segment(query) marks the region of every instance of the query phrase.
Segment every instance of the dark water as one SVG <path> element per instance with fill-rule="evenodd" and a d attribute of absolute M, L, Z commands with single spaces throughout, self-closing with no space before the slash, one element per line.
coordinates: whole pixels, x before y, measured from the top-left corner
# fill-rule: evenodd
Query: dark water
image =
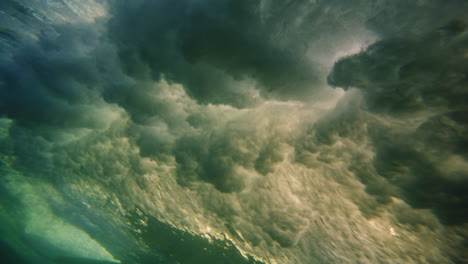
<path fill-rule="evenodd" d="M 1 263 L 127 263 L 131 264 L 170 263 L 269 263 L 273 264 L 398 263 L 467 263 L 468 181 L 468 39 L 467 2 L 462 0 L 410 1 L 331 0 L 327 1 L 231 0 L 134 1 L 112 0 L 4 0 L 0 2 L 0 253 Z"/>

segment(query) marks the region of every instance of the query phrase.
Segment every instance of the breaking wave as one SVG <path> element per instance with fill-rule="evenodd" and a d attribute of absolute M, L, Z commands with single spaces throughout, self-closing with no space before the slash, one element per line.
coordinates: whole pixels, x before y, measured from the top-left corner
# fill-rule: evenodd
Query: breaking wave
<path fill-rule="evenodd" d="M 460 0 L 411 1 L 331 0 L 327 1 L 233 0 L 130 1 L 116 0 L 7 0 L 0 2 L 0 248 L 2 263 L 133 263 L 269 263 L 273 264 L 314 263 L 467 263 L 468 211 L 468 118 L 468 63 L 467 2 Z"/>

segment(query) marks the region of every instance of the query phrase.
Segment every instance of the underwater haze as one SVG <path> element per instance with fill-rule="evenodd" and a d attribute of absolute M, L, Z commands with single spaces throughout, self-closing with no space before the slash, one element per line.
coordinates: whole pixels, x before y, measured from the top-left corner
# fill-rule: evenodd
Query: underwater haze
<path fill-rule="evenodd" d="M 468 0 L 0 0 L 0 263 L 11 264 L 427 264 L 468 264 Z"/>

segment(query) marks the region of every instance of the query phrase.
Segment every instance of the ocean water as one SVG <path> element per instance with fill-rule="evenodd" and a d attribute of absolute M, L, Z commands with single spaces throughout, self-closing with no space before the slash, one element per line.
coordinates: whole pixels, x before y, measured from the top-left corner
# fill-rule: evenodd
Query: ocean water
<path fill-rule="evenodd" d="M 468 263 L 468 20 L 468 1 L 458 0 L 296 0 L 1 0 L 0 5 L 0 264 L 95 264 L 99 263 L 156 264 L 212 263 L 217 264 L 289 264 Z"/>

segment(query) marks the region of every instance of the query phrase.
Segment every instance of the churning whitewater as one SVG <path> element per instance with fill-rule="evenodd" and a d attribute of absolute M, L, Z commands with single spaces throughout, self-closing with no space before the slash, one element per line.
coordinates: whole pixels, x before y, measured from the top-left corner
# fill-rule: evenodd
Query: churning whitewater
<path fill-rule="evenodd" d="M 468 2 L 463 0 L 189 0 L 1 0 L 0 13 L 0 262 L 8 264 L 93 264 L 102 263 L 145 264 L 207 263 L 220 264 L 402 264 L 468 263 L 468 20 Z"/>

